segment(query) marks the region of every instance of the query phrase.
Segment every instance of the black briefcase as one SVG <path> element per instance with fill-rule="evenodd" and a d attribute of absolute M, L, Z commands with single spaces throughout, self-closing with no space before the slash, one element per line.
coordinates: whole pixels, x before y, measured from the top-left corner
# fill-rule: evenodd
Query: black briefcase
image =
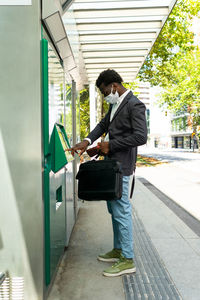
<path fill-rule="evenodd" d="M 95 200 L 116 200 L 121 198 L 122 194 L 122 173 L 121 164 L 115 160 L 108 159 L 104 160 L 94 160 L 86 162 L 81 164 L 79 170 L 77 174 L 76 179 L 78 179 L 78 196 L 80 199 L 92 201 Z"/>

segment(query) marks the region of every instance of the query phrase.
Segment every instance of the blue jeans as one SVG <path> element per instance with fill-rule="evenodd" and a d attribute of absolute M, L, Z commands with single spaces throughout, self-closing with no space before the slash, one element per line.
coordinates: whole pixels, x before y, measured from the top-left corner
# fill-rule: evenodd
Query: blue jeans
<path fill-rule="evenodd" d="M 114 238 L 114 248 L 121 249 L 122 249 L 122 255 L 127 258 L 134 258 L 133 247 L 133 232 L 132 211 L 132 207 L 129 198 L 129 184 L 130 176 L 123 176 L 123 186 L 122 195 L 121 199 L 111 201 L 107 201 L 107 206 L 108 210 L 112 217 L 112 221 Z"/>

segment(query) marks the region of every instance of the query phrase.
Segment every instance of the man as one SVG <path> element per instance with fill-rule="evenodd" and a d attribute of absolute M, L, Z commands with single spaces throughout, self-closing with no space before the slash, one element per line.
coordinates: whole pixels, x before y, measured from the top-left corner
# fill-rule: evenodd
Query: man
<path fill-rule="evenodd" d="M 110 103 L 110 107 L 108 113 L 84 140 L 71 148 L 72 154 L 78 150 L 80 155 L 87 149 L 88 145 L 92 143 L 105 133 L 107 134 L 103 142 L 99 143 L 101 153 L 109 158 L 118 160 L 122 164 L 123 178 L 123 190 L 121 199 L 114 201 L 107 201 L 108 210 L 112 217 L 112 221 L 114 237 L 114 248 L 107 253 L 98 256 L 99 261 L 116 262 L 113 266 L 104 271 L 102 275 L 109 276 L 118 276 L 124 274 L 136 272 L 134 261 L 133 242 L 132 207 L 129 198 L 129 185 L 130 175 L 132 175 L 136 158 L 136 150 L 138 146 L 146 143 L 147 138 L 147 134 L 145 112 L 145 105 L 133 95 L 131 91 L 126 89 L 122 84 L 122 78 L 116 71 L 108 69 L 102 72 L 96 81 L 96 85 L 104 96 L 105 100 Z"/>

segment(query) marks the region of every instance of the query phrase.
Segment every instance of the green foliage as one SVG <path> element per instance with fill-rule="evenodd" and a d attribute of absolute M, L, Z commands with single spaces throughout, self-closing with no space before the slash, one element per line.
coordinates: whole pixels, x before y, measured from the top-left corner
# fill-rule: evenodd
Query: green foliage
<path fill-rule="evenodd" d="M 65 101 L 66 109 L 66 122 L 65 126 L 69 141 L 71 142 L 72 140 L 72 94 L 71 85 L 68 85 L 67 83 L 66 88 L 66 103 Z"/>
<path fill-rule="evenodd" d="M 139 82 L 137 81 L 132 81 L 134 82 L 126 83 L 123 82 L 123 86 L 127 89 L 131 89 L 130 90 L 135 93 L 133 94 L 137 96 L 139 93 L 140 92 L 136 92 L 135 89 L 137 89 L 139 86 Z"/>
<path fill-rule="evenodd" d="M 169 82 L 168 87 L 167 85 L 161 94 L 159 103 L 161 106 L 166 105 L 171 111 L 178 112 L 176 111 L 182 112 L 189 113 L 191 117 L 191 121 L 194 129 L 200 124 L 200 53 L 199 49 L 197 49 L 192 51 L 188 51 L 183 58 L 176 62 L 175 66 L 171 68 L 172 72 L 176 77 L 176 82 Z"/>
<path fill-rule="evenodd" d="M 102 108 L 102 116 L 100 117 L 104 118 L 109 109 L 109 103 L 108 103 L 104 100 L 103 99 Z"/>
<path fill-rule="evenodd" d="M 191 22 L 192 18 L 199 15 L 200 7 L 200 1 L 192 0 L 178 0 L 173 10 L 155 43 L 152 49 L 139 73 L 140 80 L 145 81 L 149 81 L 153 86 L 158 85 L 164 87 L 168 85 L 168 81 L 176 82 L 176 77 L 171 71 L 171 66 L 174 67 L 178 60 L 182 59 L 187 51 L 190 51 L 195 48 L 194 45 L 194 34 L 190 31 Z"/>
<path fill-rule="evenodd" d="M 81 123 L 80 116 L 80 97 L 77 97 L 76 102 L 76 127 L 77 141 L 80 141 L 80 128 L 81 124 L 80 121 Z"/>
<path fill-rule="evenodd" d="M 174 112 L 187 112 L 191 115 L 191 120 L 194 130 L 200 122 L 200 51 L 198 47 L 194 45 L 194 35 L 191 31 L 192 20 L 195 16 L 199 17 L 200 11 L 200 1 L 192 0 L 178 0 L 161 33 L 155 43 L 153 48 L 150 53 L 139 74 L 140 80 L 149 81 L 153 87 L 157 85 L 163 88 L 159 104 L 166 107 Z"/>
<path fill-rule="evenodd" d="M 89 90 L 90 89 L 86 88 L 80 91 L 80 118 L 81 122 L 80 127 L 80 136 L 81 140 L 85 138 L 89 133 L 90 127 L 90 119 L 89 102 Z"/>

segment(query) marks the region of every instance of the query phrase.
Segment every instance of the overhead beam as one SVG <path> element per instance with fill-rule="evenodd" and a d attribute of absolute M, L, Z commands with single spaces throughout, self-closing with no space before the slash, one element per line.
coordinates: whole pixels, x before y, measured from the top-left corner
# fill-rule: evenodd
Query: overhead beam
<path fill-rule="evenodd" d="M 65 12 L 74 1 L 75 0 L 68 0 L 64 1 L 64 3 L 62 5 L 63 12 Z"/>
<path fill-rule="evenodd" d="M 119 18 L 115 18 L 117 17 L 113 16 L 110 18 L 103 18 L 105 17 L 99 18 L 93 18 L 89 16 L 86 18 L 76 19 L 76 23 L 77 25 L 82 24 L 91 24 L 112 23 L 131 22 L 139 22 L 158 21 L 162 21 L 162 20 L 165 15 L 151 16 L 146 15 L 148 16 L 144 16 L 126 17 L 122 16 Z M 64 24 L 71 24 L 71 21 L 67 19 L 66 18 Z"/>
<path fill-rule="evenodd" d="M 111 30 L 120 30 L 125 29 L 123 30 L 139 29 L 150 28 L 152 29 L 161 27 L 162 23 L 161 21 L 147 21 L 143 22 L 141 21 L 139 22 L 127 22 L 107 23 L 97 23 L 85 24 L 81 24 L 77 25 L 77 28 L 80 34 L 84 33 L 86 31 L 92 31 L 90 32 L 97 31 L 103 31 L 109 28 L 109 32 Z"/>
<path fill-rule="evenodd" d="M 81 44 L 81 50 L 86 53 L 86 52 L 95 51 L 102 51 L 109 50 L 107 51 L 119 50 L 122 48 L 121 46 L 121 42 L 117 41 L 119 42 L 113 43 L 108 42 L 103 44 L 93 43 Z M 139 41 L 135 42 L 136 41 L 128 41 L 130 42 L 125 42 L 123 43 L 123 48 L 124 50 L 141 49 L 147 49 L 151 47 L 152 43 L 152 41 L 143 42 Z"/>
<path fill-rule="evenodd" d="M 136 68 L 137 70 L 139 66 L 140 68 L 141 63 L 136 63 L 132 62 L 126 63 L 121 62 L 123 63 L 117 62 L 119 63 L 111 63 L 107 64 L 109 63 L 93 64 L 85 64 L 86 68 L 87 69 L 104 68 L 108 67 L 112 68 L 125 67 Z"/>
<path fill-rule="evenodd" d="M 105 63 L 109 64 L 113 63 L 111 64 L 117 63 L 119 62 L 119 58 L 100 58 L 98 59 L 85 59 L 85 64 L 100 64 Z M 131 57 L 121 57 L 120 60 L 121 64 L 123 62 L 127 63 L 125 62 L 132 62 L 136 63 L 135 62 Z M 143 61 L 142 59 L 141 61 L 137 61 L 137 63 L 141 64 Z"/>
<path fill-rule="evenodd" d="M 131 57 L 139 57 L 139 61 L 147 53 L 148 49 L 138 50 L 139 49 L 133 50 L 135 49 L 129 50 L 121 50 L 117 49 L 119 50 L 115 50 L 109 51 L 111 50 L 101 51 L 95 51 L 89 52 L 91 51 L 83 52 L 83 57 L 86 58 L 90 58 L 107 57 L 111 57 L 109 58 L 118 57 L 126 57 L 124 56 Z"/>
<path fill-rule="evenodd" d="M 163 0 L 158 2 L 158 0 L 144 1 L 139 0 L 135 1 L 107 1 L 103 3 L 100 1 L 85 2 L 83 3 L 74 2 L 73 7 L 73 11 L 80 10 L 85 10 L 83 11 L 90 10 L 94 10 L 92 9 L 98 10 L 102 10 L 102 9 L 106 10 L 111 9 L 109 10 L 129 8 L 127 9 L 135 8 L 136 9 L 145 8 L 145 9 L 152 8 L 164 8 L 162 7 L 168 8 L 170 1 Z"/>
<path fill-rule="evenodd" d="M 117 69 L 120 73 L 120 74 L 124 73 L 122 74 L 127 74 L 129 73 L 134 74 L 137 72 L 135 71 L 131 68 L 130 69 L 126 68 L 117 68 Z M 96 70 L 92 69 L 87 69 L 87 74 L 90 75 L 95 75 L 100 73 L 101 71 L 102 73 L 102 69 L 98 68 L 100 69 L 94 69 Z"/>
<path fill-rule="evenodd" d="M 86 18 L 86 12 L 88 16 L 93 15 L 95 15 L 96 18 L 104 18 L 102 17 L 111 18 L 114 16 L 120 18 L 121 16 L 126 17 L 130 17 L 149 16 L 165 15 L 167 16 L 169 12 L 169 9 L 165 7 L 163 8 L 158 8 L 154 7 L 156 8 L 149 8 L 127 9 L 123 9 L 117 10 L 119 9 L 107 10 L 86 10 L 88 11 L 80 10 L 74 11 L 74 16 L 79 19 L 82 18 Z"/>
<path fill-rule="evenodd" d="M 97 35 L 81 35 L 80 38 L 80 42 L 92 41 L 92 42 L 96 41 L 104 43 L 102 42 L 107 41 L 117 41 L 121 40 L 123 42 L 124 40 L 128 41 L 127 40 L 131 41 L 135 39 L 140 40 L 150 39 L 154 39 L 157 37 L 157 33 L 155 32 L 142 32 L 138 33 L 134 33 L 126 34 L 128 33 L 123 34 L 119 33 L 120 34 L 107 34 L 101 35 L 103 34 Z"/>

